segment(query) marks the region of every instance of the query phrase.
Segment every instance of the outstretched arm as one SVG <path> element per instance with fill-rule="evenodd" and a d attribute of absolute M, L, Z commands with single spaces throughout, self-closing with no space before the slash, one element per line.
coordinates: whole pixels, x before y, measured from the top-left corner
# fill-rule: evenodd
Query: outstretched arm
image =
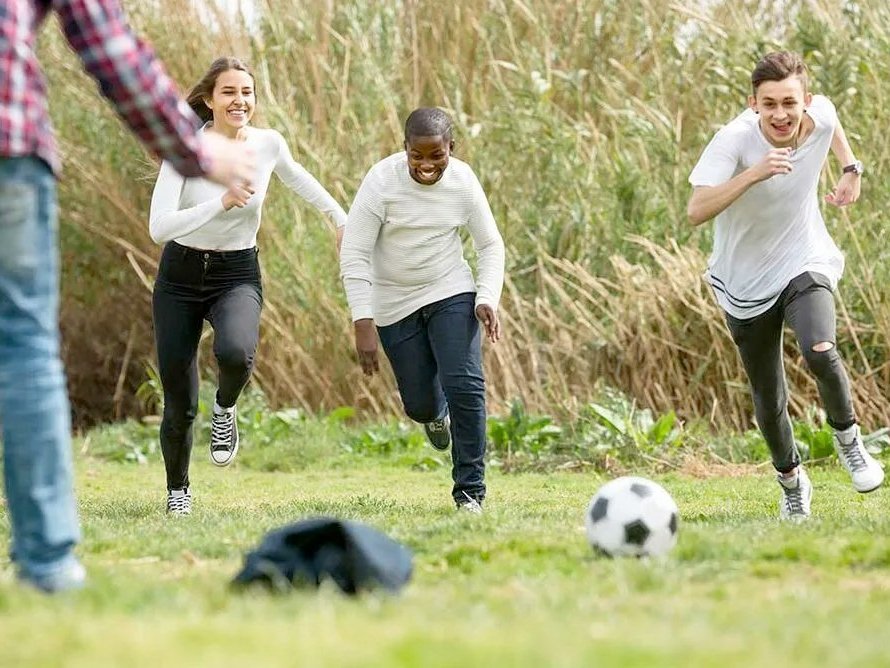
<path fill-rule="evenodd" d="M 843 173 L 839 179 L 835 187 L 824 199 L 830 204 L 840 207 L 856 202 L 860 196 L 861 180 L 861 175 L 853 173 Z M 850 165 L 857 160 L 848 141 L 840 121 L 837 121 L 830 148 L 842 167 Z"/>
<path fill-rule="evenodd" d="M 86 70 L 97 82 L 103 96 L 110 100 L 118 114 L 151 152 L 170 163 L 176 171 L 186 176 L 202 176 L 227 185 L 249 180 L 253 170 L 253 158 L 220 137 L 198 135 L 196 129 L 198 122 L 149 46 L 133 34 L 126 22 L 118 0 L 51 0 L 51 7 L 58 15 L 67 41 L 80 58 Z"/>
<path fill-rule="evenodd" d="M 294 160 L 285 140 L 280 134 L 276 133 L 279 143 L 278 157 L 275 165 L 274 171 L 288 187 L 324 214 L 331 218 L 338 229 L 338 244 L 343 235 L 339 230 L 346 224 L 347 214 L 339 204 L 311 173 L 307 171 L 303 166 Z"/>
<path fill-rule="evenodd" d="M 51 5 L 59 15 L 62 29 L 70 45 L 78 55 L 88 73 L 96 80 L 103 95 L 110 100 L 120 116 L 150 150 L 172 164 L 177 171 L 186 176 L 200 176 L 207 172 L 209 166 L 196 131 L 196 119 L 179 94 L 150 47 L 131 32 L 117 0 L 54 0 Z"/>

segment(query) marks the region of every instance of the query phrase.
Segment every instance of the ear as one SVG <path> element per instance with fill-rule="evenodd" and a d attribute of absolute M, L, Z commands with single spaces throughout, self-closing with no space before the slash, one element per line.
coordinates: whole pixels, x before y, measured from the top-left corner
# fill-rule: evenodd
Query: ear
<path fill-rule="evenodd" d="M 449 153 L 453 153 L 454 149 L 455 143 L 453 139 L 451 139 L 449 143 Z"/>
<path fill-rule="evenodd" d="M 813 97 L 813 93 L 807 92 L 804 97 L 804 110 L 811 105 Z"/>
<path fill-rule="evenodd" d="M 749 108 L 751 109 L 756 113 L 760 113 L 757 107 L 757 103 L 755 95 L 748 95 L 747 100 Z"/>
<path fill-rule="evenodd" d="M 208 98 L 204 98 L 204 102 L 207 107 L 212 109 L 212 100 Z"/>

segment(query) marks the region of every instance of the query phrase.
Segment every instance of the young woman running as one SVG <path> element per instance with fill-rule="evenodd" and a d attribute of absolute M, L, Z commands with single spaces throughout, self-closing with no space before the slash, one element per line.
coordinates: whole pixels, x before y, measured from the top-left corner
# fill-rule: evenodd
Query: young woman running
<path fill-rule="evenodd" d="M 165 161 L 161 167 L 151 202 L 150 233 L 155 242 L 165 244 L 153 293 L 153 309 L 157 355 L 165 402 L 159 437 L 167 475 L 167 512 L 179 515 L 191 513 L 189 470 L 193 426 L 198 402 L 197 348 L 205 319 L 214 329 L 213 349 L 220 374 L 211 422 L 210 459 L 217 466 L 228 466 L 234 459 L 240 445 L 235 410 L 239 395 L 250 377 L 257 345 L 263 296 L 256 240 L 263 202 L 273 172 L 292 190 L 336 221 L 339 242 L 347 214 L 316 179 L 294 160 L 282 135 L 275 130 L 257 128 L 249 125 L 257 104 L 254 78 L 244 63 L 234 57 L 217 58 L 188 96 L 188 102 L 205 123 L 202 131 L 240 140 L 255 153 L 257 168 L 251 183 L 226 189 L 201 178 L 183 178 Z"/>

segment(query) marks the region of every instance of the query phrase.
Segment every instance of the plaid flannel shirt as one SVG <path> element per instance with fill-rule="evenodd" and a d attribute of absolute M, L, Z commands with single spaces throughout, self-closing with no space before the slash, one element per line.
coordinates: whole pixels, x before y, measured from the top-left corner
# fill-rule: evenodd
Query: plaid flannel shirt
<path fill-rule="evenodd" d="M 197 132 L 198 120 L 184 102 L 150 47 L 133 35 L 127 24 L 118 0 L 0 0 L 0 156 L 7 157 L 34 155 L 44 160 L 58 173 L 60 164 L 48 114 L 45 83 L 35 53 L 36 32 L 50 11 L 58 13 L 64 35 L 90 75 L 96 80 L 103 95 L 110 100 L 121 117 L 145 145 L 155 154 L 168 161 L 184 176 L 201 176 L 209 167 L 208 157 L 202 152 Z"/>

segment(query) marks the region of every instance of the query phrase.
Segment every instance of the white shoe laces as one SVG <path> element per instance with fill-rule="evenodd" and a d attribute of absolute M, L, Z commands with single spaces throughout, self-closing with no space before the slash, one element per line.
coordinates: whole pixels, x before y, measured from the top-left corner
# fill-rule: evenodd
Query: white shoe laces
<path fill-rule="evenodd" d="M 840 443 L 840 450 L 845 461 L 849 469 L 853 472 L 859 472 L 869 468 L 864 455 L 864 448 L 857 438 L 851 444 L 847 445 Z"/>
<path fill-rule="evenodd" d="M 447 429 L 446 419 L 442 418 L 428 423 L 428 427 L 429 431 L 438 433 L 445 432 Z"/>
<path fill-rule="evenodd" d="M 789 488 L 782 485 L 784 492 L 784 501 L 786 510 L 789 515 L 804 515 L 804 503 L 802 491 L 802 487 L 799 480 L 796 488 Z"/>
<path fill-rule="evenodd" d="M 232 438 L 234 426 L 234 413 L 224 413 L 220 414 L 214 413 L 212 417 L 211 426 L 211 449 L 216 450 L 230 450 L 232 447 Z"/>
<path fill-rule="evenodd" d="M 191 497 L 190 492 L 187 491 L 180 495 L 173 495 L 172 492 L 168 492 L 167 505 L 167 511 L 172 514 L 189 514 L 191 510 Z"/>

